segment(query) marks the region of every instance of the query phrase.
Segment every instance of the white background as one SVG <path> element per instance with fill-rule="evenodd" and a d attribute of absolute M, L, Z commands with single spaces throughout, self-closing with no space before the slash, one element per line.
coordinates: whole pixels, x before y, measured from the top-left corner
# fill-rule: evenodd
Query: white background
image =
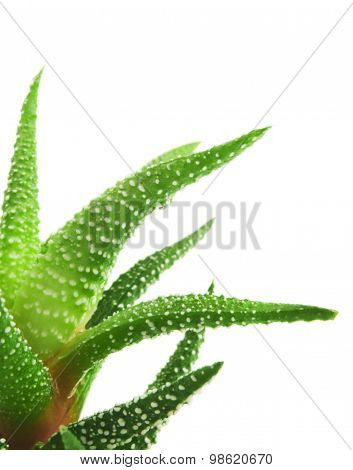
<path fill-rule="evenodd" d="M 334 322 L 259 327 L 268 343 L 251 327 L 209 331 L 198 364 L 222 360 L 226 363 L 220 375 L 163 428 L 153 452 L 207 457 L 211 452 L 240 453 L 273 453 L 275 469 L 351 469 L 353 438 L 353 340 L 352 250 L 353 69 L 352 65 L 353 13 L 351 9 L 267 114 L 261 124 L 274 126 L 264 139 L 231 164 L 203 196 L 214 175 L 179 193 L 177 201 L 209 201 L 214 208 L 219 201 L 263 203 L 254 226 L 262 250 L 244 249 L 221 250 L 216 246 L 192 251 L 147 292 L 146 299 L 162 294 L 204 291 L 213 277 L 197 255 L 202 257 L 230 292 L 236 296 L 261 300 L 305 303 L 335 308 L 341 313 Z M 4 189 L 21 103 L 31 79 L 47 61 L 40 90 L 38 144 L 42 229 L 43 239 L 103 189 L 129 173 L 127 166 L 54 73 L 52 67 L 132 168 L 136 169 L 150 158 L 174 146 L 200 139 L 204 147 L 223 142 L 251 130 L 288 84 L 348 6 L 348 0 L 287 2 L 270 0 L 162 1 L 3 1 L 5 5 L 42 54 L 43 58 L 1 6 L 0 11 L 1 74 L 0 85 L 0 125 L 1 185 Z M 139 395 L 171 353 L 180 335 L 176 334 L 139 344 L 109 359 L 95 385 L 85 408 L 86 415 Z M 152 250 L 147 243 L 144 248 L 127 250 L 120 256 L 116 274 Z M 225 235 L 235 229 L 237 224 L 225 215 L 221 223 Z M 170 241 L 176 241 L 176 217 L 169 217 Z M 185 230 L 191 231 L 190 212 L 185 211 Z M 25 461 L 29 458 L 21 453 L 16 457 Z M 217 293 L 224 293 L 218 282 Z"/>

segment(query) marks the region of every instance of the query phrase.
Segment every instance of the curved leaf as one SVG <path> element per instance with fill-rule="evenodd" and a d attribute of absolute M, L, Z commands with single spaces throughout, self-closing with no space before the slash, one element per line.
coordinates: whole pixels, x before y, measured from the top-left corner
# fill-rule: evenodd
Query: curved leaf
<path fill-rule="evenodd" d="M 35 78 L 23 105 L 21 117 L 17 132 L 17 138 L 16 142 L 2 208 L 2 217 L 0 225 L 0 289 L 8 307 L 12 306 L 17 291 L 26 273 L 33 264 L 39 251 L 40 243 L 38 233 L 39 232 L 37 175 L 36 160 L 36 118 L 38 89 L 41 75 L 40 72 Z"/>
<path fill-rule="evenodd" d="M 143 434 L 176 411 L 179 406 L 217 374 L 223 363 L 217 363 L 199 369 L 160 389 L 154 389 L 145 395 L 126 404 L 118 405 L 111 409 L 80 421 L 69 426 L 69 429 L 87 449 L 126 449 L 133 448 L 131 443 L 136 433 Z M 60 449 L 63 444 L 57 432 L 42 449 Z"/>
<path fill-rule="evenodd" d="M 159 279 L 161 273 L 168 269 L 190 249 L 195 246 L 200 239 L 208 232 L 213 223 L 213 218 L 190 235 L 170 246 L 158 251 L 138 262 L 130 269 L 121 275 L 104 294 L 98 305 L 97 309 L 88 323 L 87 328 L 94 326 L 118 311 L 125 309 L 134 303 L 147 289 L 151 285 Z"/>
<path fill-rule="evenodd" d="M 101 360 L 111 353 L 147 338 L 153 337 L 173 331 L 193 328 L 227 326 L 236 324 L 243 325 L 260 323 L 305 321 L 333 319 L 336 315 L 336 311 L 310 306 L 268 303 L 218 296 L 208 295 L 195 295 L 163 297 L 153 301 L 143 302 L 124 311 L 110 317 L 99 325 L 82 333 L 68 344 L 66 351 L 61 354 L 53 367 L 56 374 L 60 374 L 60 383 L 69 392 L 84 373 L 92 364 Z"/>
<path fill-rule="evenodd" d="M 200 347 L 204 340 L 204 329 L 197 331 L 191 330 L 187 330 L 182 340 L 179 342 L 175 351 L 169 359 L 167 363 L 157 375 L 154 381 L 149 386 L 147 390 L 151 390 L 161 388 L 169 384 L 174 382 L 191 371 L 192 364 L 197 360 Z M 143 450 L 148 448 L 155 443 L 159 429 L 164 422 L 163 422 L 158 426 L 151 428 L 148 432 L 143 435 L 136 435 L 132 438 L 131 443 L 135 449 Z"/>
<path fill-rule="evenodd" d="M 6 436 L 9 430 L 13 428 L 25 419 L 35 417 L 46 407 L 50 400 L 53 392 L 51 379 L 47 369 L 43 365 L 36 355 L 32 351 L 16 326 L 13 319 L 4 306 L 2 301 L 0 301 L 0 414 L 1 418 L 0 427 L 0 432 Z"/>
<path fill-rule="evenodd" d="M 157 375 L 155 379 L 148 389 L 156 387 L 157 388 L 161 387 L 178 379 L 190 371 L 193 363 L 197 360 L 200 347 L 204 340 L 205 334 L 205 329 L 199 330 L 187 330 L 182 340 L 179 342 L 175 351 L 166 364 Z M 144 436 L 136 435 L 132 441 L 136 449 L 147 449 L 156 442 L 158 432 L 161 426 L 150 429 Z M 213 280 L 208 289 L 208 294 L 213 294 L 214 290 L 214 282 Z"/>
<path fill-rule="evenodd" d="M 266 129 L 253 131 L 237 139 L 209 150 L 154 166 L 139 172 L 118 183 L 93 201 L 47 241 L 41 254 L 26 283 L 20 290 L 16 298 L 13 313 L 23 333 L 35 350 L 44 358 L 53 357 L 67 341 L 81 331 L 95 310 L 103 292 L 110 271 L 122 246 L 145 217 L 160 205 L 165 203 L 179 190 L 227 163 L 264 135 Z"/>

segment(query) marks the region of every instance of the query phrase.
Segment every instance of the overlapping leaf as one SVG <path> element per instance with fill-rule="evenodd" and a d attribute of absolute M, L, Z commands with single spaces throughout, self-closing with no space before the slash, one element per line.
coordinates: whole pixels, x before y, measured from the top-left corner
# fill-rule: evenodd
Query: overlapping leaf
<path fill-rule="evenodd" d="M 222 166 L 264 135 L 265 129 L 253 131 L 235 140 L 200 153 L 175 159 L 170 162 L 157 165 L 137 173 L 120 182 L 93 201 L 47 241 L 44 250 L 26 283 L 18 293 L 14 306 L 14 315 L 25 335 L 38 353 L 44 358 L 52 356 L 78 331 L 82 330 L 94 311 L 101 296 L 111 269 L 123 244 L 145 217 L 160 205 L 164 203 L 180 189 Z"/>
<path fill-rule="evenodd" d="M 38 208 L 37 172 L 36 163 L 36 117 L 38 88 L 41 74 L 38 73 L 23 104 L 21 117 L 17 132 L 17 138 L 2 209 L 2 217 L 0 225 L 0 289 L 8 307 L 12 306 L 17 291 L 26 273 L 32 265 L 38 253 L 40 244 L 38 234 L 39 229 Z"/>
<path fill-rule="evenodd" d="M 61 354 L 53 367 L 61 376 L 62 385 L 70 391 L 77 381 L 92 364 L 101 360 L 111 353 L 149 337 L 153 337 L 173 331 L 193 328 L 227 326 L 235 324 L 242 325 L 263 323 L 305 321 L 333 319 L 336 315 L 334 311 L 322 308 L 309 306 L 267 303 L 210 295 L 188 295 L 186 296 L 174 296 L 158 298 L 157 300 L 141 303 L 124 311 L 110 317 L 98 325 L 84 332 L 73 340 L 67 347 L 66 351 Z"/>
<path fill-rule="evenodd" d="M 146 169 L 151 167 L 162 163 L 166 163 L 178 158 L 187 156 L 191 154 L 195 151 L 199 144 L 199 142 L 194 142 L 186 144 L 172 149 L 157 157 L 147 163 L 142 169 Z"/>
<path fill-rule="evenodd" d="M 1 419 L 0 426 L 0 432 L 4 435 L 16 425 L 20 423 L 24 420 L 36 416 L 46 407 L 52 395 L 52 384 L 48 371 L 43 365 L 39 358 L 33 353 L 5 307 L 3 301 L 0 301 L 0 412 Z"/>
<path fill-rule="evenodd" d="M 121 275 L 104 294 L 98 305 L 96 312 L 85 327 L 89 328 L 99 323 L 104 319 L 131 305 L 146 291 L 148 287 L 159 279 L 161 273 L 169 268 L 201 239 L 207 232 L 213 224 L 213 220 L 210 220 L 196 231 L 187 237 L 174 244 L 154 253 L 136 264 L 126 272 Z M 80 382 L 76 391 L 75 415 L 79 416 L 87 395 L 94 380 L 101 366 L 102 365 L 98 364 L 88 371 Z"/>
<path fill-rule="evenodd" d="M 213 224 L 213 220 L 211 220 L 187 237 L 170 246 L 158 251 L 138 262 L 130 269 L 121 275 L 104 294 L 98 305 L 97 309 L 87 325 L 88 328 L 96 325 L 106 318 L 121 310 L 125 309 L 134 303 L 147 289 L 151 285 L 158 280 L 162 272 L 168 269 L 201 239 L 208 231 Z"/>
<path fill-rule="evenodd" d="M 160 389 L 154 389 L 142 397 L 125 404 L 117 406 L 110 410 L 80 421 L 69 426 L 69 429 L 87 449 L 126 449 L 133 448 L 132 440 L 136 434 L 142 435 L 172 414 L 183 403 L 213 377 L 217 374 L 222 364 L 217 363 L 213 365 L 201 368 Z M 59 434 L 55 434 L 44 447 L 44 449 L 61 449 L 63 445 Z"/>
<path fill-rule="evenodd" d="M 167 363 L 160 371 L 153 382 L 148 386 L 148 390 L 162 387 L 166 384 L 174 381 L 178 378 L 190 372 L 193 363 L 197 359 L 200 347 L 204 340 L 204 329 L 198 330 L 188 330 L 181 341 L 179 342 L 175 351 L 169 359 Z"/>

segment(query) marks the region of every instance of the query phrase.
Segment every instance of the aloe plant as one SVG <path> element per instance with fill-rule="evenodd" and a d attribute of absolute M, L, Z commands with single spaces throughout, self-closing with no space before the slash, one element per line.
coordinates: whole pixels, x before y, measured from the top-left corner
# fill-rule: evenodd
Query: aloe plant
<path fill-rule="evenodd" d="M 34 80 L 24 102 L 3 206 L 0 235 L 0 449 L 145 449 L 155 442 L 159 429 L 176 410 L 218 373 L 222 364 L 218 363 L 193 370 L 204 335 L 204 328 L 262 323 L 322 320 L 334 319 L 336 313 L 332 310 L 311 306 L 268 303 L 215 296 L 212 285 L 206 294 L 161 297 L 150 301 L 137 303 L 138 299 L 159 276 L 198 242 L 212 226 L 211 220 L 188 237 L 145 258 L 123 274 L 107 289 L 110 273 L 124 244 L 148 214 L 167 203 L 177 191 L 226 164 L 263 136 L 267 129 L 254 130 L 238 138 L 205 151 L 195 153 L 197 143 L 187 144 L 155 158 L 136 173 L 117 183 L 92 201 L 43 243 L 39 240 L 38 198 L 36 160 L 36 122 L 38 89 L 41 77 L 40 73 Z M 177 330 L 184 331 L 184 336 L 173 355 L 140 397 L 88 418 L 80 419 L 82 407 L 104 359 L 110 354 L 140 341 Z"/>

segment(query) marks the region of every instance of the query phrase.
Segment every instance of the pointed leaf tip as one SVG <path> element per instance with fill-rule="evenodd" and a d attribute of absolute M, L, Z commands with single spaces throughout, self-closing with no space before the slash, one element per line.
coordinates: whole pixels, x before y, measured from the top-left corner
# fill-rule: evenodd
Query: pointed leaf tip
<path fill-rule="evenodd" d="M 191 372 L 172 383 L 169 383 L 162 388 L 155 388 L 139 398 L 134 399 L 127 403 L 118 405 L 111 409 L 82 420 L 69 426 L 69 430 L 89 449 L 133 449 L 133 440 L 136 435 L 143 436 L 151 429 L 167 418 L 215 376 L 221 367 L 221 363 L 216 363 L 210 366 L 206 366 Z M 61 449 L 60 436 L 57 432 L 42 449 Z M 104 435 L 99 431 L 104 429 Z"/>
<path fill-rule="evenodd" d="M 4 196 L 2 216 L 0 226 L 0 288 L 6 302 L 7 307 L 11 307 L 14 301 L 16 293 L 20 287 L 26 275 L 32 266 L 38 253 L 40 244 L 39 238 L 38 199 L 36 154 L 36 119 L 38 90 L 41 72 L 34 79 L 22 107 L 20 121 L 17 131 L 17 136 L 8 179 L 8 184 Z"/>
<path fill-rule="evenodd" d="M 60 380 L 69 391 L 89 368 L 95 363 L 103 359 L 111 353 L 146 339 L 177 330 L 194 329 L 205 327 L 215 328 L 220 326 L 227 327 L 232 325 L 267 324 L 274 322 L 284 322 L 326 320 L 332 320 L 337 312 L 318 307 L 290 304 L 269 303 L 218 296 L 206 294 L 207 295 L 193 295 L 161 297 L 155 300 L 140 303 L 108 318 L 98 325 L 82 333 L 69 343 L 64 353 L 58 356 L 55 368 L 60 376 Z"/>

